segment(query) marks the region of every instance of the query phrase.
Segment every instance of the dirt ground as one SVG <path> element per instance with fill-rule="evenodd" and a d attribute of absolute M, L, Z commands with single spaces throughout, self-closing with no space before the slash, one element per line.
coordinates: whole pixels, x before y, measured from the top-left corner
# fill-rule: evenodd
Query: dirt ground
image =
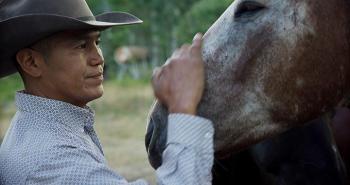
<path fill-rule="evenodd" d="M 153 101 L 153 96 L 152 91 L 149 85 L 144 83 L 123 84 L 119 84 L 115 82 L 108 82 L 104 84 L 105 92 L 103 97 L 91 103 L 90 106 L 96 111 L 95 124 L 95 128 L 104 150 L 105 155 L 110 166 L 113 170 L 122 175 L 127 179 L 131 181 L 141 178 L 145 179 L 154 185 L 155 181 L 154 171 L 150 166 L 147 159 L 144 142 L 144 137 L 147 121 L 147 115 Z M 9 125 L 9 123 L 15 111 L 14 103 L 10 103 L 2 108 L 2 112 L 0 115 L 0 136 L 3 137 Z"/>

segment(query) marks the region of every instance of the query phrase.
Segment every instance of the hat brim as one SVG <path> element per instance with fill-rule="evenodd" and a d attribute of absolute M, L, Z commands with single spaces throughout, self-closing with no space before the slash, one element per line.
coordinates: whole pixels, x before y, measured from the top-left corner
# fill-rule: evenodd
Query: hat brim
<path fill-rule="evenodd" d="M 75 30 L 94 29 L 103 30 L 114 26 L 118 26 L 142 23 L 142 20 L 131 14 L 123 12 L 109 12 L 111 13 L 106 13 L 95 16 L 95 20 L 88 20 L 84 21 L 79 19 L 57 15 L 45 14 L 32 14 L 15 17 L 0 22 L 1 29 L 0 32 L 0 43 L 3 45 L 0 49 L 0 78 L 14 73 L 17 71 L 15 65 L 15 54 L 21 49 L 27 47 L 44 38 L 58 32 L 69 30 Z"/>

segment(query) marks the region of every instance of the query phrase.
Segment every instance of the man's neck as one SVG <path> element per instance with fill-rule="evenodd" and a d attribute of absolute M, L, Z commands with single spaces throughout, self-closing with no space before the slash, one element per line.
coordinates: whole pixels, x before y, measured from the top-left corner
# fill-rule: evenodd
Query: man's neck
<path fill-rule="evenodd" d="M 62 97 L 54 96 L 52 96 L 52 93 L 48 93 L 44 91 L 43 91 L 39 88 L 27 88 L 27 85 L 24 90 L 24 93 L 28 94 L 45 98 L 50 99 L 51 99 L 64 102 L 69 103 L 76 106 L 83 108 L 86 107 L 86 103 L 73 102 L 66 99 Z"/>

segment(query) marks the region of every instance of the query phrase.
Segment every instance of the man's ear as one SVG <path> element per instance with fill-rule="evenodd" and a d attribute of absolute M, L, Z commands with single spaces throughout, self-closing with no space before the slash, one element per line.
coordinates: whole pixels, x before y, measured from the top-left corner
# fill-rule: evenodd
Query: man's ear
<path fill-rule="evenodd" d="M 16 53 L 16 58 L 18 63 L 21 68 L 22 71 L 28 75 L 34 77 L 40 77 L 42 73 L 43 63 L 45 62 L 41 54 L 31 49 L 27 48 L 25 48 Z"/>

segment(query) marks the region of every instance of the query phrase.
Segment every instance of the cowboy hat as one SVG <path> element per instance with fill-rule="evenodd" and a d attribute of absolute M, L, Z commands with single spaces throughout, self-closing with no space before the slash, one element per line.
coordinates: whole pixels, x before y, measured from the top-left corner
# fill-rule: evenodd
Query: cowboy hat
<path fill-rule="evenodd" d="M 85 0 L 0 0 L 0 74 L 0 78 L 16 72 L 15 61 L 16 63 L 15 54 L 21 49 L 30 46 L 36 42 L 57 32 L 68 30 L 91 29 L 97 29 L 102 30 L 113 26 L 133 24 L 142 23 L 142 21 L 136 17 L 130 14 L 122 12 L 110 12 L 94 16 L 88 6 Z"/>

